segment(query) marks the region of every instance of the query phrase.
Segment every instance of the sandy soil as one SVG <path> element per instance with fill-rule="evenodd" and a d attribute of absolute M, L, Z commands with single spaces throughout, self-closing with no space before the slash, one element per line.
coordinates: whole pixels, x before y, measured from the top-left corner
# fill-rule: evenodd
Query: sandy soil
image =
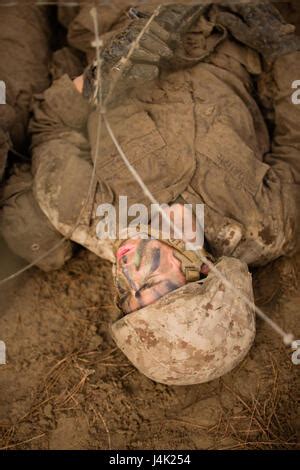
<path fill-rule="evenodd" d="M 256 341 L 249 355 L 235 371 L 210 383 L 196 386 L 170 387 L 154 383 L 136 371 L 112 342 L 108 330 L 115 316 L 112 301 L 110 266 L 83 249 L 63 270 L 47 274 L 35 269 L 26 273 L 1 294 L 5 296 L 5 314 L 0 317 L 1 338 L 6 342 L 8 353 L 7 365 L 0 366 L 0 448 L 49 449 L 133 449 L 150 448 L 161 449 L 282 448 L 295 449 L 300 441 L 299 367 L 292 364 L 290 352 L 267 326 L 258 320 Z M 264 310 L 283 327 L 300 338 L 300 296 L 296 291 L 295 262 L 280 260 L 255 275 L 256 295 Z"/>
<path fill-rule="evenodd" d="M 248 356 L 236 370 L 217 380 L 199 386 L 170 387 L 154 383 L 135 370 L 114 344 L 109 334 L 109 324 L 115 320 L 111 282 L 110 265 L 83 249 L 61 270 L 46 274 L 34 268 L 1 289 L 0 338 L 7 344 L 7 365 L 0 365 L 0 449 L 152 449 L 300 449 L 300 367 L 292 364 L 291 351 L 285 348 L 280 338 L 258 319 L 256 340 Z M 300 297 L 296 274 L 300 265 L 300 255 L 292 260 L 280 260 L 254 274 L 255 293 L 259 305 L 286 330 L 293 332 L 300 340 Z M 6 250 L 1 249 L 1 278 L 19 267 L 23 264 Z M 289 7 L 286 11 L 292 16 L 296 12 Z"/>

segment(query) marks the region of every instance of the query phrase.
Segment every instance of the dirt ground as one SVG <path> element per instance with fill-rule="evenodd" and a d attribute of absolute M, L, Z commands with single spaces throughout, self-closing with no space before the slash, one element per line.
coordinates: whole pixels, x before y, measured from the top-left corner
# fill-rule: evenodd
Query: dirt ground
<path fill-rule="evenodd" d="M 154 383 L 135 370 L 113 343 L 108 332 L 109 325 L 114 319 L 112 299 L 110 265 L 82 249 L 62 270 L 46 274 L 36 269 L 26 273 L 4 292 L 5 300 L 5 314 L 0 317 L 1 338 L 6 342 L 8 354 L 7 365 L 0 366 L 0 416 L 1 448 L 46 449 L 183 449 L 257 449 L 296 448 L 300 442 L 299 367 L 292 364 L 291 354 L 269 327 L 258 320 L 256 341 L 248 356 L 238 368 L 220 379 L 199 386 L 170 387 Z M 284 328 L 295 333 L 300 339 L 300 295 L 296 291 L 295 262 L 281 260 L 255 275 L 257 297 L 264 310 Z"/>
<path fill-rule="evenodd" d="M 300 449 L 300 366 L 293 365 L 290 351 L 267 325 L 258 320 L 256 341 L 246 359 L 231 373 L 209 383 L 195 386 L 170 387 L 154 383 L 136 371 L 114 344 L 109 333 L 109 325 L 115 320 L 110 265 L 83 249 L 79 249 L 75 257 L 61 270 L 47 274 L 33 268 L 0 289 L 0 338 L 7 344 L 7 365 L 0 365 L 0 449 L 235 449 Z M 299 283 L 300 255 L 291 260 L 281 259 L 253 274 L 257 302 L 280 326 L 300 339 L 300 300 Z M 20 267 L 23 263 L 2 246 L 0 276 L 4 277 Z"/>

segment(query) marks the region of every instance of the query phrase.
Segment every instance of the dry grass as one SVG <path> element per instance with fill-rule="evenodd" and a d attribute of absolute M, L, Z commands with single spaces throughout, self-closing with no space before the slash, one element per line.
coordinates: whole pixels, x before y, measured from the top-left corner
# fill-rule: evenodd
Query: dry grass
<path fill-rule="evenodd" d="M 121 377 L 125 377 L 135 370 L 124 358 L 120 353 L 118 348 L 112 348 L 106 352 L 94 351 L 82 351 L 70 353 L 55 363 L 54 365 L 45 376 L 41 387 L 36 391 L 35 398 L 28 412 L 19 418 L 14 424 L 10 425 L 6 423 L 0 424 L 0 450 L 4 450 L 22 446 L 45 436 L 47 433 L 40 433 L 39 435 L 19 441 L 17 439 L 20 427 L 26 423 L 33 423 L 38 422 L 39 418 L 44 415 L 44 406 L 50 403 L 53 415 L 72 410 L 82 411 L 78 396 L 82 393 L 87 396 L 89 395 L 88 378 L 96 372 L 94 368 L 100 368 L 103 366 L 113 368 L 131 368 L 131 370 Z M 108 449 L 111 449 L 111 441 L 110 432 L 106 420 L 96 404 L 92 404 L 90 408 L 92 411 L 92 415 L 88 417 L 93 425 L 95 421 L 100 421 L 107 435 Z M 95 356 L 101 354 L 101 360 L 95 360 Z M 81 365 L 84 361 L 84 367 Z M 111 358 L 110 362 L 106 361 Z M 117 352 L 117 356 L 113 356 Z M 109 409 L 107 405 L 105 409 Z"/>
<path fill-rule="evenodd" d="M 231 448 L 264 450 L 271 449 L 292 449 L 299 448 L 299 444 L 293 430 L 289 425 L 284 415 L 284 410 L 280 388 L 278 381 L 279 369 L 275 361 L 271 357 L 272 376 L 272 383 L 269 388 L 262 390 L 258 389 L 256 393 L 252 396 L 250 400 L 245 399 L 239 392 L 230 387 L 223 381 L 223 385 L 234 397 L 238 403 L 242 406 L 243 410 L 238 416 L 229 416 L 225 413 L 222 414 L 218 428 L 214 430 L 215 438 L 221 442 L 232 436 L 238 443 L 231 447 L 224 447 L 220 446 L 220 449 L 227 449 Z"/>
<path fill-rule="evenodd" d="M 131 368 L 125 374 L 120 376 L 116 383 L 115 394 L 121 381 L 125 379 L 135 371 L 116 348 L 111 348 L 106 351 L 88 350 L 77 351 L 67 354 L 53 365 L 45 376 L 41 385 L 35 393 L 35 399 L 27 413 L 10 426 L 6 424 L 0 425 L 1 445 L 1 450 L 16 448 L 28 448 L 31 443 L 39 440 L 47 446 L 47 431 L 38 427 L 39 420 L 44 414 L 45 405 L 51 404 L 52 414 L 56 416 L 73 411 L 86 414 L 91 426 L 96 425 L 99 430 L 104 430 L 107 440 L 107 449 L 113 449 L 109 419 L 111 407 L 105 401 L 101 402 L 93 400 L 94 386 L 89 382 L 89 378 L 103 366 L 110 368 Z M 233 386 L 224 380 L 220 380 L 221 387 L 231 395 L 232 400 L 238 407 L 240 411 L 230 413 L 222 408 L 217 425 L 207 427 L 197 424 L 197 417 L 193 423 L 186 417 L 165 418 L 156 423 L 165 426 L 172 423 L 178 428 L 186 428 L 189 432 L 203 434 L 212 438 L 214 444 L 210 449 L 253 449 L 257 450 L 280 449 L 295 449 L 299 448 L 294 432 L 285 416 L 287 402 L 283 400 L 283 389 L 279 379 L 280 369 L 274 358 L 270 357 L 269 370 L 271 375 L 268 388 L 264 382 L 250 398 L 246 398 Z M 29 437 L 21 431 L 22 425 L 28 423 L 32 429 L 33 435 Z M 80 400 L 81 395 L 85 396 L 85 401 L 90 401 L 88 409 L 84 409 Z"/>

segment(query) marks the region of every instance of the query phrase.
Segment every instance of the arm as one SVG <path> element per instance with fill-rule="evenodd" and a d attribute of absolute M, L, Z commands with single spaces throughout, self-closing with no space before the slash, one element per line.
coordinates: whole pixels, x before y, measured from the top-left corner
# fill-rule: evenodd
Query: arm
<path fill-rule="evenodd" d="M 101 51 L 101 92 L 105 105 L 109 100 L 110 106 L 117 96 L 124 95 L 131 89 L 147 85 L 157 78 L 162 70 L 176 69 L 193 65 L 201 60 L 199 58 L 192 61 L 190 57 L 187 63 L 183 58 L 179 58 L 176 53 L 182 42 L 182 37 L 208 9 L 208 5 L 187 5 L 178 3 L 169 5 L 155 5 L 150 4 L 149 8 L 130 8 L 126 14 L 127 20 L 113 30 L 108 41 L 105 41 Z M 93 101 L 95 97 L 97 66 L 93 63 L 87 67 L 84 76 L 84 82 L 83 95 Z"/>
<path fill-rule="evenodd" d="M 74 82 L 65 74 L 54 83 L 42 96 L 38 97 L 33 110 L 33 117 L 30 124 L 30 130 L 32 137 L 32 168 L 34 179 L 32 188 L 34 197 L 42 211 L 57 231 L 67 238 L 88 248 L 99 256 L 112 261 L 113 257 L 111 244 L 106 240 L 99 240 L 96 235 L 95 216 L 97 206 L 102 203 L 113 203 L 113 193 L 107 184 L 97 179 L 92 180 L 93 170 L 90 145 L 87 136 L 86 128 L 88 117 L 90 113 L 90 106 L 79 91 L 82 84 L 82 79 L 78 78 Z"/>
<path fill-rule="evenodd" d="M 75 83 L 65 74 L 51 86 L 42 96 L 38 97 L 33 110 L 34 114 L 30 124 L 30 130 L 32 137 L 32 169 L 34 176 L 34 194 L 41 208 L 51 221 L 57 230 L 67 236 L 71 228 L 75 224 L 89 192 L 92 173 L 91 149 L 86 134 L 86 124 L 90 109 L 89 105 L 79 92 L 80 86 L 80 79 L 75 79 Z M 112 197 L 109 189 L 103 184 L 101 188 L 101 194 L 104 202 L 110 202 Z M 92 200 L 95 193 L 95 186 L 91 195 Z"/>
<path fill-rule="evenodd" d="M 300 77 L 300 39 L 293 34 L 291 25 L 286 25 L 275 8 L 265 2 L 260 5 L 235 5 L 232 9 L 237 10 L 238 16 L 227 12 L 218 16 L 218 20 L 229 30 L 236 39 L 259 52 L 264 60 L 267 71 L 258 78 L 258 91 L 261 99 L 266 102 L 266 97 L 272 112 L 274 126 L 270 151 L 264 157 L 264 163 L 268 165 L 266 173 L 255 198 L 255 204 L 257 208 L 257 219 L 261 218 L 263 222 L 263 228 L 255 237 L 262 242 L 268 259 L 291 253 L 297 248 L 299 234 L 297 224 L 299 216 L 300 150 L 300 107 L 292 103 L 292 82 Z"/>
<path fill-rule="evenodd" d="M 283 184 L 300 184 L 300 105 L 294 104 L 292 100 L 292 83 L 300 77 L 300 51 L 280 56 L 274 63 L 270 71 L 259 77 L 258 88 L 262 101 L 269 101 L 273 118 L 274 129 L 272 139 L 271 153 L 265 156 L 265 162 L 271 166 L 277 177 L 281 180 Z M 264 83 L 268 84 L 267 88 Z"/>
<path fill-rule="evenodd" d="M 96 8 L 97 14 L 97 21 L 99 33 L 105 44 L 116 30 L 123 27 L 121 26 L 129 20 L 125 13 L 130 7 L 132 4 L 132 0 L 118 0 L 118 2 L 93 2 L 83 2 L 78 9 L 77 13 L 70 18 L 66 26 L 68 29 L 68 43 L 73 47 L 85 53 L 88 64 L 94 60 L 95 48 L 91 45 L 94 38 L 94 26 L 91 14 L 91 10 L 93 6 Z M 61 6 L 59 7 L 61 15 L 70 15 L 71 8 L 68 6 Z"/>
<path fill-rule="evenodd" d="M 236 40 L 254 49 L 262 55 L 267 71 L 258 78 L 259 87 L 258 91 L 263 102 L 269 101 L 275 124 L 271 153 L 265 156 L 265 162 L 269 164 L 276 175 L 283 182 L 300 184 L 300 107 L 292 103 L 292 83 L 300 77 L 300 38 L 294 34 L 295 27 L 286 23 L 276 8 L 267 1 L 263 1 L 255 4 L 248 3 L 231 5 L 225 2 L 221 4 L 221 8 L 217 15 L 217 20 L 230 31 Z"/>
<path fill-rule="evenodd" d="M 0 67 L 0 181 L 4 170 L 9 150 L 13 149 L 22 153 L 27 152 L 27 143 L 26 133 L 29 117 L 31 94 L 41 92 L 49 86 L 49 76 L 48 63 L 51 53 L 50 41 L 51 33 L 48 11 L 44 8 L 33 4 L 29 7 L 19 2 L 12 7 L 4 6 L 0 1 L 0 54 L 1 58 Z M 34 48 L 36 44 L 40 45 Z"/>
<path fill-rule="evenodd" d="M 283 239 L 282 247 L 277 256 L 293 253 L 299 244 L 299 230 L 298 223 L 299 219 L 300 195 L 300 106 L 292 103 L 292 82 L 300 76 L 300 52 L 294 52 L 279 57 L 275 61 L 270 71 L 258 78 L 260 82 L 266 81 L 268 85 L 266 89 L 272 110 L 274 126 L 270 152 L 264 156 L 264 162 L 269 165 L 260 194 L 261 202 L 269 213 L 270 227 L 273 227 L 274 220 L 278 222 L 274 226 L 273 235 Z M 259 94 L 264 99 L 264 91 Z"/>

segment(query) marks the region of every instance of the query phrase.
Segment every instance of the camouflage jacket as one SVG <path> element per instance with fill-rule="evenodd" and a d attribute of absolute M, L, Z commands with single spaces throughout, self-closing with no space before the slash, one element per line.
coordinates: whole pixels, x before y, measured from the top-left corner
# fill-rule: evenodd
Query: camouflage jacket
<path fill-rule="evenodd" d="M 107 117 L 125 153 L 159 202 L 174 202 L 180 197 L 188 203 L 205 203 L 205 236 L 214 255 L 236 256 L 251 265 L 260 265 L 285 254 L 291 254 L 296 250 L 300 169 L 300 106 L 292 103 L 292 82 L 300 77 L 300 52 L 280 57 L 268 73 L 263 73 L 259 57 L 255 52 L 227 38 L 225 33 L 218 44 L 210 49 L 206 58 L 192 68 L 162 74 L 151 88 L 134 90 L 121 100 L 114 108 L 107 111 Z M 33 157 L 34 192 L 41 209 L 62 234 L 74 223 L 88 191 L 96 145 L 97 111 L 89 105 L 75 88 L 70 78 L 64 74 L 37 100 L 31 125 Z M 103 202 L 117 203 L 118 195 L 127 195 L 130 203 L 148 203 L 121 160 L 107 132 L 102 127 L 101 142 L 96 168 L 97 185 L 94 189 L 91 207 Z M 70 27 L 72 45 L 91 54 L 90 43 L 93 34 L 87 24 L 87 12 L 83 8 Z M 187 53 L 198 54 L 209 48 L 214 30 L 212 23 L 200 21 L 197 29 L 193 31 L 193 37 L 198 39 L 192 51 L 187 48 Z M 78 240 L 97 253 L 97 242 L 90 242 L 94 235 L 95 212 L 91 210 L 81 222 L 82 233 L 91 233 Z M 274 127 L 271 138 L 257 101 L 266 105 Z M 104 35 L 111 25 L 100 25 Z"/>
<path fill-rule="evenodd" d="M 48 63 L 50 58 L 50 48 L 49 39 L 50 33 L 48 11 L 45 7 L 40 7 L 28 2 L 27 6 L 21 5 L 0 5 L 0 21 L 1 25 L 0 42 L 0 79 L 6 86 L 6 104 L 0 104 L 0 180 L 4 170 L 7 153 L 12 146 L 20 152 L 25 153 L 28 142 L 27 132 L 32 94 L 44 91 L 50 84 Z"/>

